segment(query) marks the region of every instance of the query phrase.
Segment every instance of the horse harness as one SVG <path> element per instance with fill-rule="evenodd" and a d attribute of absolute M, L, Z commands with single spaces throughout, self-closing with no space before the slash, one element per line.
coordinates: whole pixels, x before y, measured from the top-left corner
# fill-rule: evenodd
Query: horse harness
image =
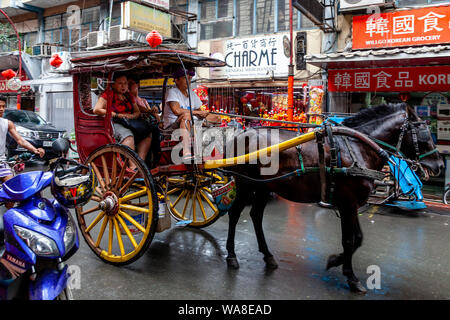
<path fill-rule="evenodd" d="M 359 162 L 351 145 L 347 137 L 343 136 L 342 138 L 349 153 L 352 160 L 352 164 L 349 168 L 342 167 L 341 154 L 341 150 L 340 146 L 332 132 L 331 128 L 331 124 L 324 124 L 324 130 L 317 131 L 316 136 L 316 140 L 319 158 L 319 165 L 318 169 L 320 177 L 321 187 L 321 205 L 331 208 L 335 189 L 336 176 L 341 175 L 359 177 L 375 180 L 382 180 L 385 173 L 378 171 L 367 168 Z M 301 145 L 296 146 L 300 163 L 300 167 L 303 173 L 315 171 L 316 168 L 307 168 L 305 169 L 301 152 Z M 324 150 L 325 136 L 328 140 L 330 157 L 329 166 L 326 165 L 325 154 Z"/>

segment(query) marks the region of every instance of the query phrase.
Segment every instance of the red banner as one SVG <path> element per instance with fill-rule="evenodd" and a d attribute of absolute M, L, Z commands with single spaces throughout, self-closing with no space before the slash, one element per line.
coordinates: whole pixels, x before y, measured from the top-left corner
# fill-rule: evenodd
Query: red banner
<path fill-rule="evenodd" d="M 328 90 L 336 92 L 423 92 L 431 91 L 440 92 L 450 91 L 450 66 L 439 66 L 435 67 L 416 67 L 394 68 L 362 69 L 343 69 L 329 70 L 328 75 Z"/>
<path fill-rule="evenodd" d="M 353 41 L 352 45 L 353 49 L 361 49 L 391 47 L 409 46 L 433 44 L 450 42 L 450 6 L 442 6 L 440 7 L 431 7 L 427 8 L 401 11 L 360 16 L 353 16 Z"/>

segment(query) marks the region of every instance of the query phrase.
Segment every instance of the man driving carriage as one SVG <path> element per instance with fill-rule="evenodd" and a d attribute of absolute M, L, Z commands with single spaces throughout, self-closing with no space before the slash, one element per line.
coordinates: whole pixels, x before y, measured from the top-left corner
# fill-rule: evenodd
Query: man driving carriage
<path fill-rule="evenodd" d="M 190 87 L 192 77 L 196 74 L 193 69 L 187 69 L 185 74 L 184 68 L 179 67 L 173 72 L 173 76 L 176 86 L 168 90 L 166 101 L 164 108 L 164 116 L 163 120 L 165 129 L 182 129 L 183 160 L 190 161 L 193 157 L 189 147 L 190 136 L 189 132 L 191 127 L 191 116 L 190 105 L 192 108 L 192 115 L 194 116 L 194 120 L 205 119 L 211 122 L 220 122 L 220 118 L 216 115 L 212 115 L 207 111 L 201 110 L 202 103 L 200 99 Z"/>

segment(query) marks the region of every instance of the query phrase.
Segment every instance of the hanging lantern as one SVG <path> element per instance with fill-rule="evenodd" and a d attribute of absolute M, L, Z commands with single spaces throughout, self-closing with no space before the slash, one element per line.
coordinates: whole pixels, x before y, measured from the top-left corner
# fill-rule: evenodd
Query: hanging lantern
<path fill-rule="evenodd" d="M 162 43 L 163 40 L 162 37 L 158 31 L 154 30 L 147 34 L 146 39 L 146 40 L 151 47 L 154 48 L 158 46 Z"/>
<path fill-rule="evenodd" d="M 16 71 L 15 73 L 12 69 L 8 69 L 6 70 L 1 73 L 3 77 L 7 80 L 9 80 L 15 77 L 16 75 Z"/>
<path fill-rule="evenodd" d="M 248 99 L 244 96 L 245 97 L 241 97 L 240 102 L 241 100 L 241 103 L 245 105 L 246 104 L 248 103 Z"/>
<path fill-rule="evenodd" d="M 405 101 L 409 100 L 410 96 L 408 92 L 404 92 L 406 93 L 401 93 L 400 92 L 399 97 L 402 102 L 407 102 Z"/>
<path fill-rule="evenodd" d="M 54 54 L 53 54 L 49 61 L 50 65 L 56 68 L 58 68 L 63 62 L 63 61 L 60 56 L 56 53 Z"/>

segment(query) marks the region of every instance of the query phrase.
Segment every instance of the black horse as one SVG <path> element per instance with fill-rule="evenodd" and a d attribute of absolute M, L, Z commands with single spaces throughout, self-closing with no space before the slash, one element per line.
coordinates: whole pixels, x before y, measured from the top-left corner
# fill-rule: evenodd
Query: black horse
<path fill-rule="evenodd" d="M 301 148 L 291 148 L 279 153 L 279 169 L 277 173 L 270 176 L 260 174 L 264 167 L 261 163 L 237 165 L 229 169 L 235 173 L 237 196 L 229 212 L 229 228 L 226 248 L 228 252 L 227 263 L 230 268 L 240 268 L 236 257 L 234 240 L 236 227 L 241 213 L 250 198 L 252 199 L 250 215 L 253 222 L 260 252 L 264 253 L 264 259 L 267 268 L 277 268 L 277 264 L 266 243 L 262 226 L 263 213 L 271 192 L 291 201 L 303 203 L 315 203 L 321 201 L 321 181 L 318 172 L 306 173 L 300 176 L 294 176 L 262 183 L 258 180 L 279 177 L 300 168 L 302 159 L 303 167 L 319 167 L 319 155 L 317 142 L 311 141 L 301 145 Z M 431 135 L 425 123 L 421 121 L 412 109 L 403 104 L 390 104 L 369 108 L 344 121 L 343 125 L 359 131 L 381 143 L 388 149 L 388 144 L 393 149 L 398 148 L 407 159 L 417 160 L 416 164 L 421 168 L 424 176 L 438 175 L 444 166 L 443 162 L 434 146 Z M 362 245 L 363 236 L 358 219 L 358 209 L 366 203 L 374 185 L 374 179 L 366 177 L 334 175 L 334 188 L 330 202 L 339 211 L 341 222 L 343 253 L 332 255 L 328 258 L 327 269 L 343 265 L 343 272 L 352 291 L 363 293 L 367 291 L 353 272 L 352 263 L 352 255 Z M 380 171 L 385 163 L 374 150 L 356 139 L 335 135 L 335 144 L 340 150 L 340 160 L 342 167 L 350 167 L 356 161 L 365 168 Z M 293 138 L 297 135 L 294 131 L 281 130 L 276 140 L 272 134 L 267 134 L 271 145 Z M 263 139 L 257 129 L 255 134 L 249 137 L 241 133 L 235 137 L 234 144 L 245 143 L 247 153 L 252 139 Z M 329 151 L 330 147 L 329 140 L 325 139 L 324 147 L 326 164 L 330 163 Z M 255 180 L 250 180 L 243 177 L 245 175 Z"/>

